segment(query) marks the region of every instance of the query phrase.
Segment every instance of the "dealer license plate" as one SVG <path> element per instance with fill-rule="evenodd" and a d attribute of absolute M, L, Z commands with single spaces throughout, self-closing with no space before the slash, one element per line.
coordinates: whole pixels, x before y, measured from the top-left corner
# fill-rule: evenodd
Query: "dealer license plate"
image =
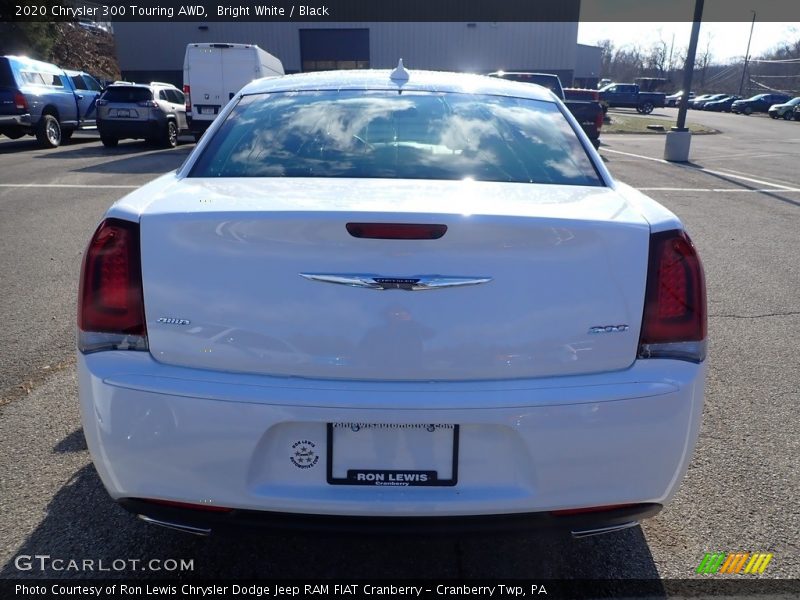
<path fill-rule="evenodd" d="M 327 481 L 331 485 L 360 485 L 390 487 L 435 486 L 454 486 L 457 482 L 459 426 L 451 424 L 395 424 L 351 423 L 328 423 Z"/>

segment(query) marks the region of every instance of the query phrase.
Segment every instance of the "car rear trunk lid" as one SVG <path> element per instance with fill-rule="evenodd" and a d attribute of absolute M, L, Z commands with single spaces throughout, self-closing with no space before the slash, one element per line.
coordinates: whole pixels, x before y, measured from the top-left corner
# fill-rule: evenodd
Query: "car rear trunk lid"
<path fill-rule="evenodd" d="M 464 380 L 523 378 L 623 370 L 635 361 L 644 298 L 649 236 L 648 223 L 610 188 L 474 182 L 318 179 L 187 180 L 173 185 L 168 196 L 154 199 L 141 218 L 142 258 L 146 318 L 152 356 L 163 363 L 208 369 L 282 376 L 371 380 Z M 444 225 L 447 231 L 437 239 L 378 239 L 353 235 L 352 223 Z M 411 280 L 469 281 L 473 284 L 414 290 Z M 359 277 L 375 284 L 359 285 Z"/>

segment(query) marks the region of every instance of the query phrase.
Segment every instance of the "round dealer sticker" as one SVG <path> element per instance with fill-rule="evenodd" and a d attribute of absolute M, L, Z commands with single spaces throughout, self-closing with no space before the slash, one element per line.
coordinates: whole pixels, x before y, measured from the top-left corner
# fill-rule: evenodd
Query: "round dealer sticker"
<path fill-rule="evenodd" d="M 292 446 L 292 454 L 290 457 L 291 462 L 297 467 L 303 469 L 308 469 L 313 467 L 319 462 L 319 455 L 315 452 L 316 444 L 308 440 L 302 440 L 295 442 Z"/>

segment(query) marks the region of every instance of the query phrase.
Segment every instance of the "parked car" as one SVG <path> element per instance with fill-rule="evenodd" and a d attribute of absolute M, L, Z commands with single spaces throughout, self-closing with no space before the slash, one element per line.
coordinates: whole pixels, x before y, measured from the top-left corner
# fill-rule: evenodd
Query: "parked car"
<path fill-rule="evenodd" d="M 774 119 L 781 118 L 788 120 L 792 120 L 794 117 L 794 111 L 797 106 L 800 106 L 800 97 L 795 97 L 787 102 L 779 104 L 775 104 L 770 107 L 768 111 L 769 116 Z"/>
<path fill-rule="evenodd" d="M 608 107 L 622 107 L 635 108 L 641 114 L 650 114 L 656 107 L 664 107 L 666 95 L 663 93 L 649 92 L 641 92 L 638 84 L 625 84 L 615 83 L 600 89 L 600 100 L 605 103 Z"/>
<path fill-rule="evenodd" d="M 2 56 L 0 60 L 0 133 L 15 140 L 25 135 L 35 135 L 39 145 L 45 148 L 55 148 L 70 137 L 74 131 L 80 129 L 94 129 L 96 125 L 96 99 L 100 93 L 100 84 L 89 74 L 77 71 L 65 71 L 56 65 L 18 56 Z"/>
<path fill-rule="evenodd" d="M 245 85 L 258 78 L 280 76 L 284 75 L 284 67 L 279 59 L 255 45 L 249 44 L 217 43 L 192 43 L 187 46 L 184 59 L 183 76 L 187 119 L 191 131 L 197 140 L 210 125 L 227 102 Z"/>
<path fill-rule="evenodd" d="M 741 96 L 735 95 L 730 95 L 718 100 L 707 102 L 703 105 L 703 110 L 717 112 L 730 112 L 732 103 L 742 98 Z"/>
<path fill-rule="evenodd" d="M 733 113 L 749 115 L 755 112 L 759 112 L 766 113 L 772 105 L 788 102 L 790 96 L 783 94 L 767 93 L 759 94 L 747 99 L 738 100 L 732 103 L 731 110 Z"/>
<path fill-rule="evenodd" d="M 689 101 L 689 107 L 698 110 L 702 110 L 708 102 L 711 102 L 724 99 L 726 96 L 726 94 L 709 94 L 700 97 L 693 100 Z"/>
<path fill-rule="evenodd" d="M 683 91 L 679 91 L 665 97 L 665 106 L 670 107 L 676 107 L 680 102 L 683 95 Z M 689 96 L 690 102 L 695 96 L 695 92 L 689 92 Z"/>
<path fill-rule="evenodd" d="M 154 82 L 147 84 L 134 84 L 123 82 L 109 86 L 98 100 L 98 125 L 102 144 L 107 147 L 115 147 L 120 139 L 130 138 L 137 139 L 145 139 L 149 142 L 167 147 L 176 147 L 179 135 L 189 132 L 183 93 L 170 83 Z"/>
<path fill-rule="evenodd" d="M 703 94 L 690 99 L 687 104 L 688 108 L 692 108 L 693 107 L 693 103 L 699 100 L 703 100 L 712 96 L 712 94 Z"/>
<path fill-rule="evenodd" d="M 602 107 L 595 97 L 579 99 L 567 99 L 559 77 L 553 74 L 526 72 L 512 72 L 498 71 L 488 75 L 491 76 L 519 82 L 539 85 L 553 92 L 565 105 L 579 123 L 595 148 L 600 146 L 600 133 L 603 123 L 604 112 Z M 591 90 L 584 90 L 593 94 L 598 94 L 598 92 Z"/>
<path fill-rule="evenodd" d="M 84 435 L 101 480 L 116 502 L 149 522 L 199 534 L 238 524 L 368 531 L 507 529 L 554 526 L 582 536 L 621 530 L 655 514 L 673 497 L 692 457 L 701 422 L 706 368 L 706 304 L 703 267 L 678 217 L 640 192 L 615 180 L 554 95 L 538 86 L 480 76 L 399 69 L 309 73 L 257 80 L 236 94 L 181 167 L 127 195 L 108 210 L 84 253 L 79 297 L 77 368 Z"/>

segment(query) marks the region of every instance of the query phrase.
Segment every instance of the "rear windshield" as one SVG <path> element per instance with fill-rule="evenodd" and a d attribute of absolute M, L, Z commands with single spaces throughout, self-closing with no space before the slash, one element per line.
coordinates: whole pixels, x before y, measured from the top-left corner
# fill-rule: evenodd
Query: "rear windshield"
<path fill-rule="evenodd" d="M 318 91 L 251 95 L 243 98 L 209 141 L 191 171 L 191 177 L 326 177 L 473 180 L 599 186 L 604 185 L 572 128 L 554 103 L 534 100 L 475 94 L 377 91 Z"/>
<path fill-rule="evenodd" d="M 152 99 L 152 91 L 148 88 L 128 86 L 112 86 L 105 91 L 101 97 L 110 102 L 135 103 Z"/>

